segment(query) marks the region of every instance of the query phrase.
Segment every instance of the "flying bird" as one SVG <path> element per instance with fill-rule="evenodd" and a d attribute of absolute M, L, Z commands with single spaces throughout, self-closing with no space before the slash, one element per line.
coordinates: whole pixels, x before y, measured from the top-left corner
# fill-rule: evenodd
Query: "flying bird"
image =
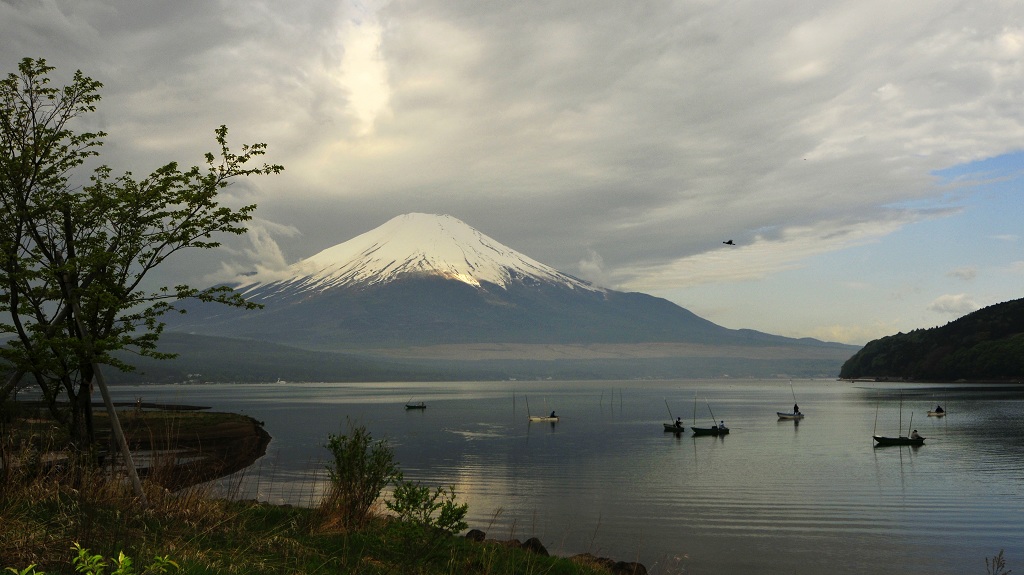
<path fill-rule="evenodd" d="M 723 241 L 722 243 L 728 245 L 735 245 L 733 241 L 731 239 L 727 241 Z"/>

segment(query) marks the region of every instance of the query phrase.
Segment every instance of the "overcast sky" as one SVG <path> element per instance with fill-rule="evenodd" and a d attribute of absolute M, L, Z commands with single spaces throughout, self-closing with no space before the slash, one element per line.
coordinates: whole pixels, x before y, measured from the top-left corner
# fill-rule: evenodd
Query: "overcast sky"
<path fill-rule="evenodd" d="M 891 333 L 941 325 L 977 308 L 1024 296 L 1024 3 L 1017 0 L 598 1 L 422 0 L 413 1 L 135 0 L 0 0 L 0 70 L 6 76 L 23 57 L 45 58 L 62 84 L 76 68 L 105 84 L 93 122 L 108 133 L 102 159 L 116 170 L 142 175 L 173 159 L 192 166 L 214 147 L 213 129 L 226 123 L 233 144 L 267 142 L 269 161 L 286 165 L 284 174 L 252 179 L 230 187 L 228 201 L 260 204 L 251 234 L 228 249 L 185 256 L 162 271 L 199 286 L 231 271 L 285 266 L 409 212 L 447 213 L 536 260 L 610 288 L 660 295 L 726 327 L 860 344 Z"/>

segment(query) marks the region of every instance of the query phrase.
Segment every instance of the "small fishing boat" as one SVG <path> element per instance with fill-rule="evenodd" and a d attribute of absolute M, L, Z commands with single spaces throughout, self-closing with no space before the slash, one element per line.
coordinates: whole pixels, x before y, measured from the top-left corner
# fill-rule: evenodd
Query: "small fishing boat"
<path fill-rule="evenodd" d="M 534 415 L 530 414 L 529 402 L 528 397 L 526 398 L 528 417 L 529 422 L 550 422 L 554 423 L 559 421 L 559 417 L 557 416 L 555 411 L 551 411 L 550 415 L 545 416 L 539 415 Z M 545 407 L 547 403 L 545 399 Z"/>
<path fill-rule="evenodd" d="M 405 404 L 405 410 L 419 410 L 426 409 L 426 404 L 422 401 L 414 403 L 410 401 Z"/>
<path fill-rule="evenodd" d="M 724 421 L 720 424 L 714 423 L 716 420 L 708 402 L 706 401 L 713 422 L 711 427 L 696 427 L 695 423 L 696 419 L 696 397 L 695 395 L 694 408 L 694 426 L 690 426 L 694 436 L 703 436 L 708 435 L 717 436 L 724 435 L 729 433 L 729 429 L 724 425 Z"/>
<path fill-rule="evenodd" d="M 669 432 L 680 433 L 684 432 L 686 428 L 680 418 L 674 418 L 674 423 L 667 423 L 663 424 L 665 432 Z M 665 402 L 670 418 L 670 420 L 673 419 L 673 415 L 669 406 L 667 399 L 666 398 Z"/>
<path fill-rule="evenodd" d="M 553 414 L 548 416 L 539 416 L 529 415 L 529 421 L 534 422 L 532 421 L 541 422 L 555 422 L 559 421 L 559 417 Z"/>
<path fill-rule="evenodd" d="M 799 420 L 804 418 L 804 414 L 800 410 L 796 400 L 795 392 L 793 388 L 792 379 L 789 383 L 794 401 L 793 411 L 789 412 L 777 412 L 778 419 L 783 420 Z"/>
<path fill-rule="evenodd" d="M 946 415 L 946 411 L 928 411 L 927 414 L 930 417 L 942 417 Z"/>
<path fill-rule="evenodd" d="M 800 412 L 777 412 L 778 419 L 783 420 L 797 420 L 802 419 L 806 416 Z"/>
<path fill-rule="evenodd" d="M 726 427 L 712 426 L 714 427 L 705 428 L 691 427 L 694 436 L 701 436 L 708 435 L 717 436 L 722 435 L 729 434 L 729 429 Z"/>
<path fill-rule="evenodd" d="M 925 438 L 919 435 L 915 429 L 906 436 L 899 435 L 895 437 L 875 435 L 874 433 L 872 437 L 875 443 L 875 447 L 886 446 L 919 446 L 924 444 Z M 900 398 L 900 429 L 902 429 L 902 392 Z M 913 414 L 912 412 L 908 429 L 912 428 Z M 875 425 L 877 429 L 877 420 L 878 412 L 876 406 L 876 418 Z"/>
<path fill-rule="evenodd" d="M 911 446 L 919 446 L 924 444 L 925 438 L 923 437 L 911 437 L 905 436 L 891 437 L 874 435 L 872 439 L 876 442 L 876 446 L 906 445 Z"/>

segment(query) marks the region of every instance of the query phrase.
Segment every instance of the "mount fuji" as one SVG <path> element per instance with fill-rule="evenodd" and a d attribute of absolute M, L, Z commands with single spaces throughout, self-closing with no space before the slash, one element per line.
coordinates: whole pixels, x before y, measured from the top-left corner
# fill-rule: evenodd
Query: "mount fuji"
<path fill-rule="evenodd" d="M 733 330 L 712 323 L 667 300 L 640 293 L 628 293 L 602 288 L 529 258 L 451 216 L 414 213 L 397 216 L 377 228 L 293 264 L 279 279 L 234 286 L 247 300 L 264 305 L 264 309 L 246 311 L 213 304 L 190 304 L 187 314 L 168 318 L 168 331 L 269 342 L 310 350 L 368 354 L 376 357 L 462 360 L 513 358 L 520 360 L 581 359 L 571 349 L 594 359 L 684 356 L 691 358 L 728 354 L 732 358 L 806 360 L 834 371 L 858 348 L 810 339 L 792 339 L 750 330 Z M 515 350 L 504 355 L 494 350 Z"/>
<path fill-rule="evenodd" d="M 485 235 L 452 216 L 411 213 L 396 217 L 375 229 L 314 255 L 290 267 L 291 278 L 266 286 L 258 284 L 241 288 L 244 293 L 316 293 L 344 287 L 369 288 L 407 279 L 433 277 L 461 282 L 486 291 L 485 284 L 506 289 L 517 283 L 530 285 L 547 284 L 573 290 L 604 291 L 525 256 Z"/>

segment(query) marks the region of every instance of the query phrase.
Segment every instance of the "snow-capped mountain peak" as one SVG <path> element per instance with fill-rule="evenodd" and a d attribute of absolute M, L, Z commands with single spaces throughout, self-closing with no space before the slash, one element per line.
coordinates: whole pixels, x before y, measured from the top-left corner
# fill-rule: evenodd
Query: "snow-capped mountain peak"
<path fill-rule="evenodd" d="M 505 287 L 516 281 L 552 283 L 573 289 L 604 291 L 582 280 L 575 278 L 536 261 L 500 243 L 450 215 L 408 213 L 394 218 L 374 229 L 345 242 L 326 249 L 291 266 L 289 270 L 292 279 L 281 282 L 295 288 L 316 291 L 337 287 L 360 285 L 382 285 L 407 276 L 437 276 L 459 281 L 479 288 L 483 282 Z"/>

